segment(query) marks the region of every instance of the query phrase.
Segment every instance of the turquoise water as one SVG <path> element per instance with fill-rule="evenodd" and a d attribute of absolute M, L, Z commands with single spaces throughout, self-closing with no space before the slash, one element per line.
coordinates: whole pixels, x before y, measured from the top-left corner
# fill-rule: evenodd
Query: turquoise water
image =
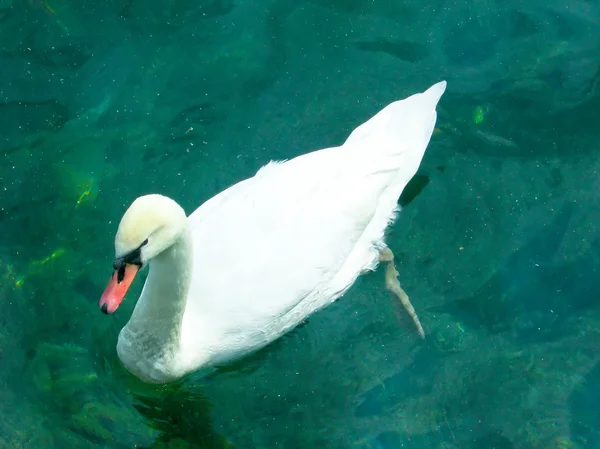
<path fill-rule="evenodd" d="M 600 240 L 596 223 L 600 222 L 600 1 L 592 0 L 547 1 L 219 0 L 123 1 L 1 0 L 0 13 L 0 349 L 0 448 L 374 448 L 547 449 L 600 448 L 600 355 Z M 350 131 L 388 103 L 424 89 L 444 78 L 449 86 L 439 106 L 437 127 L 418 175 L 401 201 L 406 205 L 387 240 L 396 255 L 401 280 L 429 334 L 423 343 L 401 319 L 383 286 L 383 270 L 364 276 L 343 298 L 270 347 L 208 378 L 192 377 L 169 387 L 146 387 L 124 372 L 114 352 L 118 331 L 128 319 L 143 281 L 139 279 L 119 312 L 109 318 L 98 311 L 98 300 L 111 273 L 114 232 L 125 209 L 136 196 L 154 191 L 173 197 L 189 212 L 226 187 L 253 174 L 263 163 L 342 143 Z"/>

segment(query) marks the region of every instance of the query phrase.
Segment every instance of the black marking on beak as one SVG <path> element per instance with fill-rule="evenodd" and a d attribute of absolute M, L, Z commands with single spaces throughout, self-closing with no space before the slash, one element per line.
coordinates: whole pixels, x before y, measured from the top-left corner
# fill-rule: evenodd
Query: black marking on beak
<path fill-rule="evenodd" d="M 125 265 L 122 265 L 118 268 L 117 273 L 117 283 L 119 283 L 119 284 L 123 281 L 125 274 Z"/>
<path fill-rule="evenodd" d="M 101 308 L 101 310 L 103 313 L 108 315 L 108 308 L 106 303 L 104 303 Z"/>
<path fill-rule="evenodd" d="M 113 265 L 114 270 L 117 271 L 117 282 L 119 283 L 123 280 L 125 273 L 125 265 L 127 264 L 136 265 L 140 267 L 142 266 L 141 255 L 141 248 L 149 242 L 147 238 L 139 247 L 129 253 L 114 260 Z"/>

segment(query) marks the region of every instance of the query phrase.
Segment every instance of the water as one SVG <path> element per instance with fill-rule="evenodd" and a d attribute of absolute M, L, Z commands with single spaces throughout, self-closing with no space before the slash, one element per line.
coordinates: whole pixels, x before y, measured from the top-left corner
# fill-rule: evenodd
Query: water
<path fill-rule="evenodd" d="M 600 383 L 598 347 L 600 272 L 599 207 L 600 1 L 433 1 L 217 0 L 156 2 L 138 1 L 4 0 L 0 2 L 0 154 L 0 430 L 0 447 L 15 448 L 269 448 L 542 448 L 547 449 L 600 448 Z M 438 125 L 416 180 L 401 202 L 407 205 L 387 238 L 397 257 L 401 279 L 429 336 L 422 343 L 399 317 L 383 286 L 381 270 L 363 277 L 344 298 L 311 318 L 303 326 L 261 352 L 213 376 L 158 388 L 143 385 L 123 371 L 115 352 L 116 335 L 131 313 L 141 280 L 116 316 L 102 316 L 96 303 L 110 274 L 115 227 L 128 204 L 138 195 L 156 191 L 175 198 L 189 212 L 226 187 L 253 174 L 263 163 L 342 143 L 350 131 L 385 104 L 421 90 L 444 78 L 449 85 L 440 105 Z"/>

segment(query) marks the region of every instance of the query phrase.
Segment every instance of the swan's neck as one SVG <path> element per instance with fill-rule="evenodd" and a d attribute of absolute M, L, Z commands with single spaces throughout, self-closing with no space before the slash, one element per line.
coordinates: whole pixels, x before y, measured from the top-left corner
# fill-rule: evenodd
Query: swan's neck
<path fill-rule="evenodd" d="M 119 356 L 128 370 L 139 376 L 148 377 L 147 381 L 163 382 L 179 376 L 176 371 L 182 321 L 188 294 L 192 270 L 192 238 L 188 226 L 173 245 L 151 260 L 149 267 L 149 273 L 140 297 L 129 322 L 123 329 L 119 338 L 118 347 Z"/>

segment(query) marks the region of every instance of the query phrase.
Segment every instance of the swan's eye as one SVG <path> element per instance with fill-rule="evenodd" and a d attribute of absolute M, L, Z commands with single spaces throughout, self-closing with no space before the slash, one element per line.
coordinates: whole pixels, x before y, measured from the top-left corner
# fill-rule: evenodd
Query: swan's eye
<path fill-rule="evenodd" d="M 148 239 L 144 239 L 146 240 L 140 245 L 140 248 L 148 244 L 149 240 Z"/>

